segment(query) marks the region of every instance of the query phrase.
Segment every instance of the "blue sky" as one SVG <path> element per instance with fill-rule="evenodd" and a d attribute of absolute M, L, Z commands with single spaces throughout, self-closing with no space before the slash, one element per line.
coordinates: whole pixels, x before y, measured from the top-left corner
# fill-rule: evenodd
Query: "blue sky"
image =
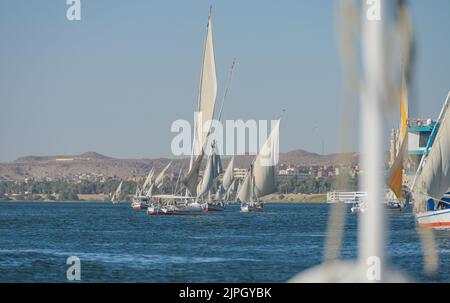
<path fill-rule="evenodd" d="M 192 120 L 197 101 L 200 66 L 209 5 L 213 4 L 213 28 L 220 98 L 223 91 L 229 67 L 234 57 L 238 60 L 232 89 L 224 111 L 225 119 L 273 119 L 286 107 L 287 112 L 281 128 L 281 151 L 301 148 L 321 153 L 323 139 L 326 153 L 336 152 L 336 139 L 342 101 L 342 74 L 336 40 L 336 1 L 324 0 L 278 1 L 154 1 L 82 0 L 81 22 L 67 22 L 65 1 L 1 0 L 0 5 L 0 161 L 8 161 L 24 155 L 75 154 L 92 150 L 111 156 L 129 158 L 171 156 L 170 145 L 173 135 L 169 127 L 175 119 Z M 419 106 L 416 110 L 421 117 L 436 117 L 450 86 L 450 0 L 412 0 L 411 5 L 416 36 L 417 58 L 412 96 Z"/>

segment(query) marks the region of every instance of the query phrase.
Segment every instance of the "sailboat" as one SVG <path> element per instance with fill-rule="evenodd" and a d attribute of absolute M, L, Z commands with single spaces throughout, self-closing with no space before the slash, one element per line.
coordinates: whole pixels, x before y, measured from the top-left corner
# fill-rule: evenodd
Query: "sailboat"
<path fill-rule="evenodd" d="M 116 204 L 120 202 L 120 196 L 122 192 L 122 187 L 123 181 L 121 181 L 111 199 L 111 200 L 113 204 Z"/>
<path fill-rule="evenodd" d="M 152 200 L 158 202 L 146 211 L 150 215 L 182 215 L 199 214 L 203 213 L 202 206 L 198 201 L 197 189 L 206 188 L 206 183 L 199 187 L 199 172 L 202 161 L 205 154 L 205 149 L 210 133 L 211 125 L 214 115 L 217 91 L 217 83 L 213 43 L 211 19 L 211 9 L 210 11 L 207 26 L 201 73 L 198 106 L 198 114 L 194 122 L 194 135 L 191 158 L 188 173 L 182 181 L 186 191 L 185 195 L 153 195 Z"/>
<path fill-rule="evenodd" d="M 145 194 L 144 194 L 147 189 L 148 185 L 152 183 L 153 176 L 154 174 L 154 168 L 152 168 L 149 172 L 144 183 L 142 187 L 137 186 L 135 195 L 132 199 L 131 207 L 137 210 L 141 209 L 145 209 L 148 207 L 149 199 Z"/>
<path fill-rule="evenodd" d="M 403 187 L 403 174 L 404 168 L 403 164 L 408 151 L 408 134 L 407 130 L 408 124 L 408 113 L 409 109 L 408 104 L 408 94 L 405 76 L 403 76 L 400 109 L 400 116 L 401 114 L 399 141 L 400 146 L 395 159 L 391 167 L 389 177 L 389 183 L 390 191 L 386 189 L 385 193 L 386 207 L 392 209 L 397 209 L 401 210 L 405 208 L 407 204 Z"/>
<path fill-rule="evenodd" d="M 214 141 L 212 144 L 212 152 L 208 158 L 206 167 L 202 179 L 198 185 L 197 194 L 197 202 L 201 203 L 203 210 L 207 212 L 210 211 L 223 211 L 225 207 L 221 196 L 223 191 L 222 186 L 218 185 L 217 186 L 218 178 L 222 173 L 222 165 L 220 157 L 216 152 L 216 146 Z"/>
<path fill-rule="evenodd" d="M 278 140 L 280 119 L 278 120 L 272 130 L 271 133 L 260 150 L 246 175 L 238 193 L 237 198 L 241 203 L 241 212 L 251 212 L 263 210 L 264 205 L 260 198 L 276 191 L 275 168 L 276 161 L 275 160 L 278 155 Z"/>
<path fill-rule="evenodd" d="M 419 226 L 437 229 L 450 229 L 450 129 L 450 113 L 449 108 L 450 90 L 430 137 L 427 145 L 427 149 L 421 161 L 414 180 L 412 188 L 412 192 L 414 203 L 414 212 Z"/>
<path fill-rule="evenodd" d="M 225 208 L 230 195 L 231 190 L 234 185 L 234 173 L 233 175 L 234 167 L 234 157 L 232 157 L 223 175 L 221 184 L 218 187 L 214 195 L 210 195 L 210 200 L 203 205 L 204 211 L 223 211 Z"/>

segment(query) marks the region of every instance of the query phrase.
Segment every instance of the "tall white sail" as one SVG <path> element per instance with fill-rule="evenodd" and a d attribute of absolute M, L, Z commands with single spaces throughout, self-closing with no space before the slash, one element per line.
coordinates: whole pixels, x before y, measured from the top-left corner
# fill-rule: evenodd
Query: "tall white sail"
<path fill-rule="evenodd" d="M 197 197 L 200 197 L 206 194 L 212 188 L 214 179 L 215 179 L 215 173 L 214 173 L 216 169 L 214 163 L 215 154 L 211 154 L 208 158 L 206 167 L 201 181 L 198 186 L 197 195 Z"/>
<path fill-rule="evenodd" d="M 234 157 L 232 157 L 223 176 L 223 178 L 222 185 L 225 190 L 229 190 L 228 189 L 231 185 L 234 179 L 234 173 L 233 175 L 234 169 Z"/>
<path fill-rule="evenodd" d="M 209 15 L 208 22 L 203 61 L 201 73 L 198 109 L 199 114 L 201 114 L 195 122 L 195 139 L 193 149 L 194 147 L 194 155 L 200 155 L 203 148 L 205 147 L 212 120 L 214 116 L 215 107 L 217 92 L 217 83 L 215 61 L 214 54 L 212 30 L 211 17 Z"/>
<path fill-rule="evenodd" d="M 162 187 L 164 181 L 165 175 L 169 167 L 171 166 L 172 162 L 172 161 L 167 164 L 169 165 L 166 165 L 157 177 L 154 182 L 154 183 L 158 189 Z"/>
<path fill-rule="evenodd" d="M 425 211 L 425 201 L 430 198 L 440 200 L 450 187 L 450 112 L 448 109 L 448 97 L 441 115 L 442 117 L 438 123 L 439 130 L 428 155 L 425 159 L 421 169 L 418 174 L 413 191 L 415 203 L 414 208 L 417 211 Z"/>
<path fill-rule="evenodd" d="M 207 29 L 201 74 L 198 107 L 198 114 L 196 119 L 194 122 L 194 137 L 189 171 L 183 182 L 191 195 L 196 197 L 198 182 L 200 165 L 204 155 L 204 151 L 211 126 L 211 122 L 214 116 L 215 105 L 217 93 L 217 83 L 215 63 L 212 32 L 211 17 L 210 15 L 208 19 Z"/>
<path fill-rule="evenodd" d="M 113 195 L 112 200 L 111 198 L 112 202 L 118 202 L 121 194 L 122 192 L 122 187 L 123 181 L 121 181 L 114 194 Z"/>
<path fill-rule="evenodd" d="M 276 164 L 278 163 L 279 147 L 279 128 L 280 120 L 278 120 L 272 130 L 271 133 L 265 142 L 257 156 L 253 166 L 254 186 L 254 193 L 257 198 L 270 194 L 276 191 Z"/>
<path fill-rule="evenodd" d="M 227 201 L 231 200 L 232 194 L 234 190 L 236 179 L 233 180 L 233 181 L 226 191 L 224 198 L 225 201 Z"/>
<path fill-rule="evenodd" d="M 152 179 L 154 175 L 154 167 L 152 167 L 152 168 L 149 172 L 149 174 L 148 174 L 146 179 L 142 187 L 142 191 L 145 191 L 148 185 L 152 183 Z"/>
<path fill-rule="evenodd" d="M 252 188 L 251 175 L 250 170 L 246 175 L 243 182 L 241 184 L 238 191 L 236 198 L 241 202 L 246 202 L 251 201 L 252 197 Z"/>

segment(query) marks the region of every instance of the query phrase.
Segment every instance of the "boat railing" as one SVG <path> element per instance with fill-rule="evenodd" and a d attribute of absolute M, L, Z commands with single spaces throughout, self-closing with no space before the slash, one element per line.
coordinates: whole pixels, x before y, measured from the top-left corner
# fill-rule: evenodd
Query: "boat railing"
<path fill-rule="evenodd" d="M 335 191 L 333 192 L 328 192 L 327 195 L 327 203 L 337 203 L 341 202 L 346 203 L 353 203 L 361 201 L 361 200 L 367 196 L 367 192 L 345 192 Z"/>

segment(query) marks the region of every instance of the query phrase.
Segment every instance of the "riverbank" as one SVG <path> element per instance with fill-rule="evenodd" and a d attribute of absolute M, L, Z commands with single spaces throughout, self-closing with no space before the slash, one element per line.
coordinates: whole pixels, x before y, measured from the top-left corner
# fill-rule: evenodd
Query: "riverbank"
<path fill-rule="evenodd" d="M 326 203 L 327 198 L 326 194 L 272 194 L 267 196 L 263 197 L 262 201 L 269 203 Z"/>
<path fill-rule="evenodd" d="M 267 203 L 326 203 L 326 194 L 272 194 L 262 198 L 263 201 Z M 53 202 L 57 203 L 62 202 L 110 202 L 108 195 L 100 194 L 93 194 L 91 195 L 78 195 L 79 200 L 75 201 L 65 200 L 44 200 L 46 199 L 38 200 L 14 200 L 16 199 L 8 200 L 4 200 L 10 202 Z"/>

